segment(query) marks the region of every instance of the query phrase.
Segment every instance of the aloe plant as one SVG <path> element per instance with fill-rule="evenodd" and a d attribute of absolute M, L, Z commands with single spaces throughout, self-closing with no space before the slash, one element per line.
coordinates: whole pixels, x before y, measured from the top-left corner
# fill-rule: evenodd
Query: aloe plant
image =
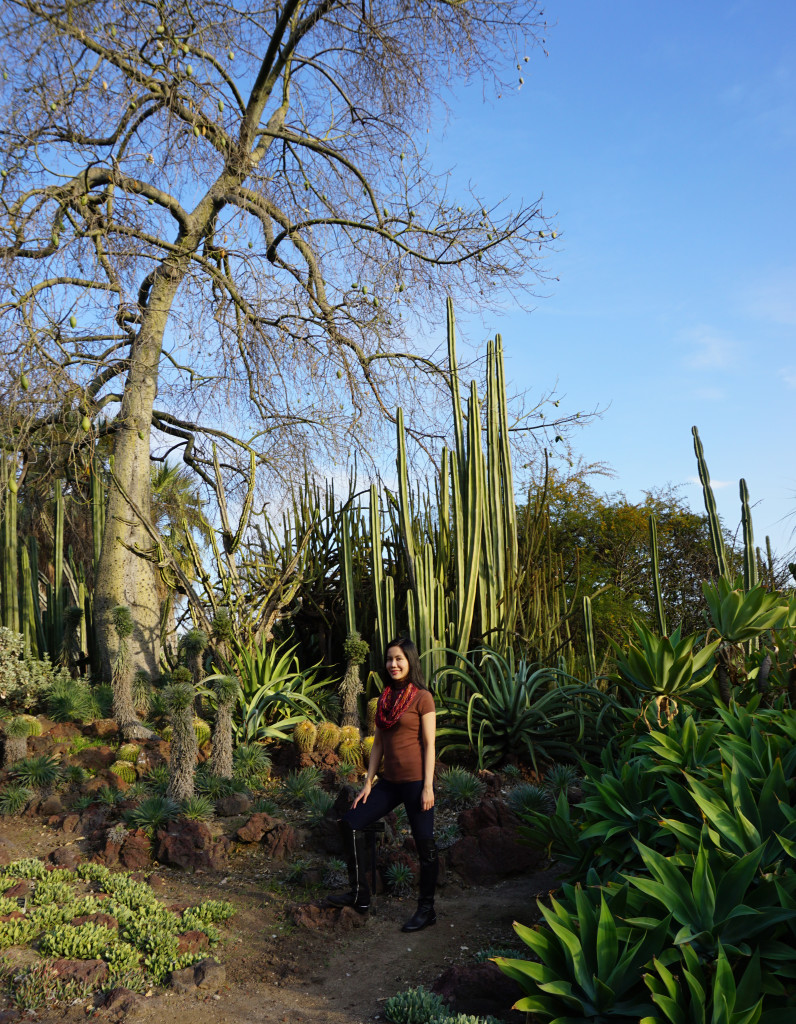
<path fill-rule="evenodd" d="M 760 637 L 768 631 L 781 628 L 788 623 L 790 609 L 787 601 L 778 592 L 768 593 L 759 582 L 746 592 L 722 578 L 714 583 L 703 583 L 702 589 L 708 606 L 713 627 L 724 642 L 731 644 L 739 644 Z"/>

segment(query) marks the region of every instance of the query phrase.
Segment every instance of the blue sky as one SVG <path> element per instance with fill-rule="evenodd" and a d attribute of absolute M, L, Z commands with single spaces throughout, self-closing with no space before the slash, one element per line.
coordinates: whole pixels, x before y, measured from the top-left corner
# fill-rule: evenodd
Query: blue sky
<path fill-rule="evenodd" d="M 724 524 L 734 530 L 739 520 L 738 479 L 745 476 L 753 503 L 756 541 L 762 545 L 768 532 L 779 554 L 795 547 L 796 469 L 793 407 L 796 402 L 796 5 L 790 0 L 676 2 L 556 0 L 546 8 L 548 58 L 536 50 L 521 71 L 526 83 L 484 103 L 480 86 L 458 93 L 444 136 L 432 144 L 437 165 L 453 167 L 452 186 L 472 181 L 485 196 L 533 199 L 543 192 L 545 212 L 555 215 L 559 236 L 547 266 L 555 277 L 531 314 L 512 310 L 487 322 L 489 331 L 503 333 L 510 377 L 518 386 L 542 389 L 557 382 L 568 410 L 607 407 L 604 417 L 577 435 L 576 448 L 587 461 L 606 460 L 616 472 L 614 480 L 595 484 L 639 501 L 645 488 L 679 483 L 694 508 L 702 509 L 690 428 L 698 424 Z M 480 321 L 463 325 L 471 343 L 486 336 Z"/>

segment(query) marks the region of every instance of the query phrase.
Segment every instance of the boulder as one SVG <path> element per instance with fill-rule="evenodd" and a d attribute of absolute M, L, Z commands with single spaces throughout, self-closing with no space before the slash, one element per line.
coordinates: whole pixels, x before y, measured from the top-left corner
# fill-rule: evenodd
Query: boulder
<path fill-rule="evenodd" d="M 512 1010 L 512 1006 L 524 994 L 519 984 L 502 973 L 492 961 L 451 966 L 432 984 L 432 991 L 447 1001 L 451 1008 L 451 1015 L 462 1013 L 475 1016 L 491 1016 L 506 1021 L 515 1020 L 520 1023 L 524 1018 L 524 1014 Z"/>
<path fill-rule="evenodd" d="M 503 800 L 499 798 L 486 798 L 474 807 L 461 812 L 458 817 L 458 826 L 463 836 L 476 835 L 484 829 L 493 826 L 516 828 L 519 821 Z"/>
<path fill-rule="evenodd" d="M 477 835 L 466 835 L 451 847 L 448 853 L 448 865 L 459 874 L 465 882 L 474 885 L 490 884 L 510 876 L 520 874 L 536 867 L 545 860 L 543 853 L 520 841 L 514 829 L 497 826 L 490 826 L 479 831 Z"/>
<path fill-rule="evenodd" d="M 236 836 L 239 841 L 247 843 L 259 842 L 267 832 L 274 828 L 278 821 L 278 819 L 263 812 L 257 812 L 252 814 L 248 821 L 236 831 Z"/>
<path fill-rule="evenodd" d="M 60 827 L 62 832 L 69 834 L 77 832 L 80 827 L 81 820 L 79 814 L 71 813 L 65 816 L 62 821 Z"/>
<path fill-rule="evenodd" d="M 115 720 L 111 719 L 98 719 L 83 728 L 83 734 L 89 737 L 102 739 L 117 738 L 119 735 L 119 727 Z"/>
<path fill-rule="evenodd" d="M 204 822 L 189 820 L 181 820 L 169 824 L 168 829 L 158 831 L 158 847 L 157 858 L 161 863 L 170 864 L 188 870 L 227 870 L 229 841 L 223 837 L 215 838 L 210 829 Z"/>
<path fill-rule="evenodd" d="M 116 751 L 109 746 L 104 745 L 100 747 L 87 747 L 77 752 L 72 759 L 73 762 L 88 771 L 101 771 L 109 767 L 116 759 Z"/>
<path fill-rule="evenodd" d="M 246 794 L 240 793 L 234 793 L 218 800 L 215 805 L 215 811 L 217 816 L 222 817 L 232 817 L 244 814 L 251 808 L 251 800 Z"/>
<path fill-rule="evenodd" d="M 101 926 L 105 926 L 113 930 L 118 930 L 118 922 L 116 918 L 111 915 L 100 912 L 96 912 L 91 914 L 74 917 L 71 921 L 72 926 L 78 926 L 87 923 L 92 923 Z"/>
<path fill-rule="evenodd" d="M 21 897 L 26 897 L 32 893 L 34 886 L 32 880 L 28 879 L 22 879 L 2 891 L 2 894 L 7 898 L 15 899 Z M 0 882 L 0 890 L 2 887 L 2 882 Z"/>
<path fill-rule="evenodd" d="M 60 868 L 64 868 L 74 872 L 81 861 L 81 854 L 75 845 L 68 845 L 54 850 L 49 854 L 49 858 L 50 863 Z"/>
<path fill-rule="evenodd" d="M 81 730 L 75 723 L 69 722 L 55 723 L 48 731 L 47 734 L 53 741 L 64 741 L 69 742 L 81 734 Z"/>
<path fill-rule="evenodd" d="M 93 858 L 94 862 L 103 864 L 107 867 L 116 867 L 119 862 L 119 855 L 121 848 L 121 843 L 114 842 L 106 837 L 104 846 L 101 850 L 97 852 Z"/>
<path fill-rule="evenodd" d="M 98 987 L 106 980 L 109 971 L 108 966 L 103 960 L 80 960 L 58 959 L 51 962 L 51 967 L 54 973 L 61 979 L 83 983 L 94 988 Z"/>
<path fill-rule="evenodd" d="M 196 988 L 194 967 L 190 966 L 182 969 L 172 971 L 170 975 L 170 985 L 175 992 L 181 994 L 192 990 Z"/>
<path fill-rule="evenodd" d="M 332 907 L 324 907 L 314 904 L 308 904 L 294 908 L 291 915 L 296 926 L 312 931 L 319 931 L 348 932 L 366 925 L 367 917 L 358 913 L 351 907 L 336 908 Z"/>
<path fill-rule="evenodd" d="M 120 1021 L 138 1006 L 141 1000 L 141 996 L 132 990 L 125 987 L 119 986 L 109 992 L 101 1009 L 101 1013 L 114 1021 Z"/>
<path fill-rule="evenodd" d="M 213 958 L 206 958 L 194 966 L 194 975 L 196 986 L 200 989 L 217 991 L 225 985 L 226 981 L 226 975 L 225 968 Z"/>
<path fill-rule="evenodd" d="M 148 835 L 141 828 L 129 833 L 125 837 L 119 853 L 119 862 L 126 868 L 131 871 L 145 870 L 151 867 L 152 860 L 151 855 L 152 844 Z"/>
<path fill-rule="evenodd" d="M 209 941 L 206 933 L 198 930 L 190 930 L 179 935 L 178 942 L 178 954 L 195 953 L 208 949 Z"/>
<path fill-rule="evenodd" d="M 300 845 L 299 833 L 285 821 L 278 821 L 275 827 L 265 834 L 262 840 L 262 844 L 272 860 L 284 860 L 294 853 Z"/>

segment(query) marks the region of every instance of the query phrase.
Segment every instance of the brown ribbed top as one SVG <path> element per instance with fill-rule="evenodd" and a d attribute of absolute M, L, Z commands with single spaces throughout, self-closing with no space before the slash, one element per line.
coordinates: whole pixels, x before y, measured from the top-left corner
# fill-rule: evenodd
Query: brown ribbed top
<path fill-rule="evenodd" d="M 384 752 L 382 777 L 391 782 L 423 781 L 422 716 L 435 711 L 434 698 L 428 690 L 420 690 L 417 696 L 392 729 L 381 730 Z"/>

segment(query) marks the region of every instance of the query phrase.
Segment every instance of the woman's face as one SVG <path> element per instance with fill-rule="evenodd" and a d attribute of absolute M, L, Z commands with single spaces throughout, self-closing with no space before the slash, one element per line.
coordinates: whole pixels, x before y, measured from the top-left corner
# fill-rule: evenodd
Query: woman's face
<path fill-rule="evenodd" d="M 407 679 L 409 672 L 409 663 L 402 649 L 397 646 L 388 648 L 386 656 L 386 670 L 391 680 L 399 682 Z"/>

